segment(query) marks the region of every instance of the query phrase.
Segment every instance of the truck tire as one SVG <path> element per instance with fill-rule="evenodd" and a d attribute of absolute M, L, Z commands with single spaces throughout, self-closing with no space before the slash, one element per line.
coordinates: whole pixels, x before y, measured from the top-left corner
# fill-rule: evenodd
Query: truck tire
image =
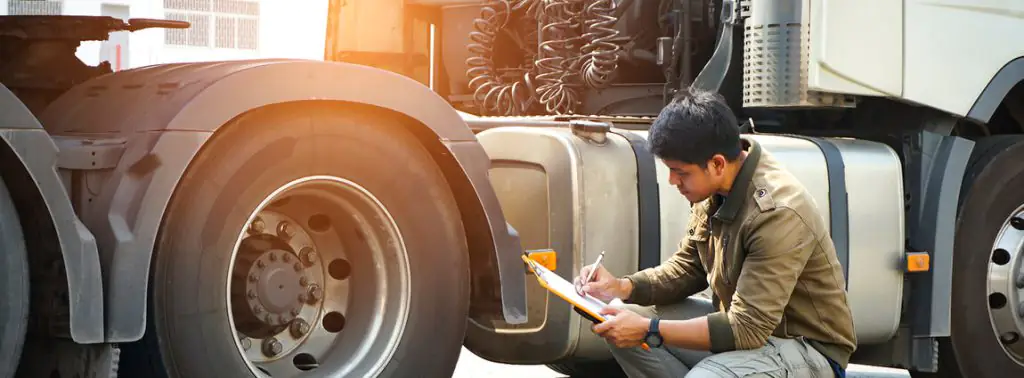
<path fill-rule="evenodd" d="M 0 249 L 0 308 L 0 378 L 14 377 L 19 364 L 27 331 L 29 308 L 29 271 L 26 247 L 17 211 L 5 184 L 0 180 Z"/>
<path fill-rule="evenodd" d="M 940 340 L 940 372 L 933 374 L 912 373 L 916 377 L 942 377 L 992 378 L 1024 376 L 1024 330 L 1020 326 L 1024 316 L 1024 250 L 1006 245 L 1024 240 L 1024 166 L 1024 136 L 995 136 L 979 140 L 969 161 L 961 192 L 961 199 L 954 245 L 951 333 L 949 338 Z"/>
<path fill-rule="evenodd" d="M 125 350 L 123 369 L 126 377 L 239 377 L 254 376 L 293 377 L 305 372 L 320 376 L 370 377 L 451 377 L 460 354 L 468 313 L 469 283 L 468 251 L 459 211 L 443 174 L 421 142 L 392 115 L 362 108 L 304 104 L 276 106 L 247 115 L 216 134 L 194 161 L 171 201 L 160 235 L 152 272 L 148 330 L 141 345 L 148 346 L 148 357 Z"/>

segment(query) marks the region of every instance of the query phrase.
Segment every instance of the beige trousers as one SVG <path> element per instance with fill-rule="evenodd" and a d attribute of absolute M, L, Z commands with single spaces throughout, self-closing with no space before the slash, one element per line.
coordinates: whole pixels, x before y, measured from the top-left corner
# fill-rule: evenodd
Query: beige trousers
<path fill-rule="evenodd" d="M 716 354 L 694 351 L 668 346 L 653 348 L 649 352 L 639 348 L 618 348 L 608 343 L 611 352 L 626 374 L 632 378 L 709 378 L 713 377 L 732 378 L 736 377 L 751 378 L 832 378 L 836 377 L 826 358 L 802 339 L 785 339 L 772 336 L 764 347 L 758 349 L 733 351 Z M 714 311 L 710 300 L 694 296 L 676 305 L 645 307 L 630 305 L 622 306 L 646 317 L 658 316 L 664 320 L 683 320 L 702 316 Z"/>

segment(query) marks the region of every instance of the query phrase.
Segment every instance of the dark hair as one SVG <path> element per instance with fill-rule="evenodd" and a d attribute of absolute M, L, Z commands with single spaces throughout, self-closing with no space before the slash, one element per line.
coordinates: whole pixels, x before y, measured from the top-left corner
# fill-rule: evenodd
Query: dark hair
<path fill-rule="evenodd" d="M 676 160 L 684 163 L 696 164 L 705 169 L 707 161 L 716 154 L 720 154 L 730 161 L 736 160 L 741 151 L 739 126 L 735 116 L 722 97 L 713 92 L 687 88 L 680 92 L 669 104 L 664 107 L 649 130 L 648 145 L 650 152 L 662 159 Z"/>

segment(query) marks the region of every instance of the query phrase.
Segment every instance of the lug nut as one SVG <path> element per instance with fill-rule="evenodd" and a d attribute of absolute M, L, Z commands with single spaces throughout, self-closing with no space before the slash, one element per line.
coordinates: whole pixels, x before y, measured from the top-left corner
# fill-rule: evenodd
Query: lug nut
<path fill-rule="evenodd" d="M 298 295 L 298 299 L 300 303 L 305 303 L 309 301 L 309 298 L 307 294 L 305 293 L 301 293 Z"/>
<path fill-rule="evenodd" d="M 275 338 L 264 339 L 263 346 L 263 353 L 268 356 L 272 357 L 282 352 L 282 346 L 280 342 Z"/>
<path fill-rule="evenodd" d="M 291 261 L 292 254 L 285 252 L 284 254 L 283 252 L 282 261 L 286 263 L 292 262 Z"/>
<path fill-rule="evenodd" d="M 252 289 L 249 289 L 247 292 L 247 297 L 250 299 L 255 299 L 257 296 L 256 292 Z"/>
<path fill-rule="evenodd" d="M 254 305 L 252 309 L 253 313 L 257 315 L 261 314 L 263 311 L 263 309 L 258 305 Z"/>
<path fill-rule="evenodd" d="M 257 267 L 262 269 L 266 267 L 266 263 L 262 260 L 258 260 L 257 263 Z"/>
<path fill-rule="evenodd" d="M 303 270 L 303 266 L 301 263 L 297 262 L 293 265 L 295 271 L 298 272 Z"/>
<path fill-rule="evenodd" d="M 278 226 L 277 232 L 279 237 L 286 240 L 290 240 L 294 236 L 295 232 L 294 231 L 288 222 L 281 222 Z"/>
<path fill-rule="evenodd" d="M 321 298 L 322 300 L 323 293 L 322 289 L 318 285 L 314 284 L 309 287 L 308 291 L 310 303 L 317 303 Z"/>
<path fill-rule="evenodd" d="M 271 262 L 273 262 L 277 261 L 277 257 L 276 253 L 272 252 L 270 252 L 268 257 Z"/>
<path fill-rule="evenodd" d="M 296 338 L 299 338 L 306 334 L 309 330 L 309 324 L 304 320 L 300 318 L 292 322 L 290 329 L 292 336 Z"/>
<path fill-rule="evenodd" d="M 308 266 L 312 266 L 317 260 L 317 256 L 314 249 L 310 247 L 303 247 L 300 252 L 300 257 L 303 263 Z"/>
<path fill-rule="evenodd" d="M 258 277 L 255 273 L 251 273 L 248 277 L 248 280 L 251 282 L 256 282 L 258 281 Z"/>
<path fill-rule="evenodd" d="M 260 217 L 256 217 L 250 225 L 249 229 L 250 233 L 257 234 L 262 233 L 265 229 L 265 222 Z"/>
<path fill-rule="evenodd" d="M 248 337 L 243 337 L 239 340 L 241 345 L 244 350 L 249 350 L 251 347 L 251 341 Z"/>
<path fill-rule="evenodd" d="M 290 313 L 294 318 L 294 316 L 298 316 L 300 312 L 299 308 L 294 308 L 292 309 L 291 309 Z"/>
<path fill-rule="evenodd" d="M 301 276 L 299 282 L 302 287 L 307 287 L 309 284 L 309 278 L 306 276 Z"/>

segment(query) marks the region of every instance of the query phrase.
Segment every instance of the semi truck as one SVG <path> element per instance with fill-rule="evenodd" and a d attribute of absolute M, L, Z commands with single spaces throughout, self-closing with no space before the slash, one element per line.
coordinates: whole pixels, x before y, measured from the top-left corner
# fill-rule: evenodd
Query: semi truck
<path fill-rule="evenodd" d="M 74 56 L 81 41 L 105 40 L 112 31 L 190 27 L 182 21 L 81 16 L 0 16 L 0 270 L 0 377 L 450 377 L 463 348 L 492 362 L 546 366 L 573 376 L 622 376 L 603 340 L 589 331 L 590 322 L 538 285 L 520 259 L 524 254 L 568 279 L 605 250 L 604 266 L 618 276 L 656 265 L 672 254 L 686 233 L 690 205 L 668 183 L 666 167 L 646 149 L 646 130 L 663 106 L 687 86 L 719 92 L 731 106 L 745 130 L 800 179 L 821 209 L 843 267 L 859 345 L 851 363 L 905 368 L 915 377 L 990 378 L 1024 376 L 1024 41 L 1024 4 L 992 0 L 329 0 L 323 60 L 269 59 L 160 64 L 112 72 L 108 61 L 89 67 Z"/>

